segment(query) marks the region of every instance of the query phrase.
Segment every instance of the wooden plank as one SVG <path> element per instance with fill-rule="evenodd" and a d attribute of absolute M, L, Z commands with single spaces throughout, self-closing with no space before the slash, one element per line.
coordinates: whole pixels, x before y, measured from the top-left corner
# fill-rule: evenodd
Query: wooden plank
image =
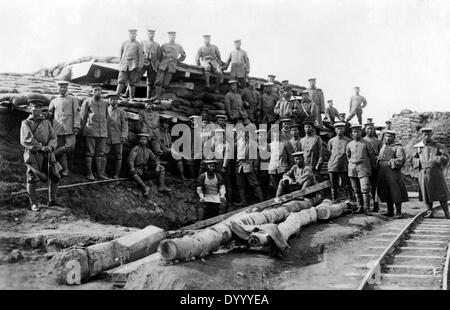
<path fill-rule="evenodd" d="M 331 181 L 326 181 L 321 183 L 316 184 L 305 189 L 299 190 L 283 196 L 265 201 L 246 207 L 221 215 L 210 218 L 206 220 L 195 223 L 181 228 L 181 230 L 194 230 L 199 229 L 213 225 L 222 221 L 236 214 L 241 213 L 253 211 L 257 212 L 273 206 L 282 204 L 289 201 L 320 191 L 331 186 Z"/>
<path fill-rule="evenodd" d="M 64 189 L 76 187 L 81 186 L 97 184 L 114 182 L 130 180 L 127 178 L 120 178 L 118 179 L 100 180 L 87 182 L 77 183 L 59 186 L 58 189 Z M 23 191 L 15 192 L 11 193 L 12 196 L 27 194 L 27 190 L 21 190 Z M 48 186 L 44 188 L 40 188 L 36 190 L 37 192 L 44 191 L 48 190 Z"/>

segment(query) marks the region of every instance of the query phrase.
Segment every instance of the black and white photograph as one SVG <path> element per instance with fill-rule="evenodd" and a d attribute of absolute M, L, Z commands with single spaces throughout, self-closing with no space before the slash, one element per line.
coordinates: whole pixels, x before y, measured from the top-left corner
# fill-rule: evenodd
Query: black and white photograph
<path fill-rule="evenodd" d="M 293 291 L 449 290 L 450 254 L 450 154 L 450 0 L 114 0 L 0 0 L 0 36 L 1 40 L 0 85 L 0 290 L 113 291 L 145 290 L 174 292 L 163 300 L 173 306 L 191 305 L 210 308 L 240 305 L 277 305 L 281 299 L 299 303 L 300 298 L 279 298 L 272 294 Z M 163 299 L 156 294 L 148 300 Z"/>

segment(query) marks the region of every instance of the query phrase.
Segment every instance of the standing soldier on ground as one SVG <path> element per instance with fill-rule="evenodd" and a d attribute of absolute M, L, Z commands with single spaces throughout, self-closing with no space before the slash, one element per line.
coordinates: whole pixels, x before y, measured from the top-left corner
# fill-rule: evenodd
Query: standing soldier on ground
<path fill-rule="evenodd" d="M 303 155 L 305 162 L 305 164 L 311 166 L 315 176 L 315 180 L 318 181 L 319 179 L 320 167 L 323 161 L 322 146 L 322 140 L 315 132 L 314 123 L 310 121 L 304 122 L 305 137 L 301 138 L 300 142 L 301 146 L 301 150 L 303 151 Z"/>
<path fill-rule="evenodd" d="M 270 150 L 270 158 L 268 167 L 270 179 L 270 187 L 272 191 L 276 191 L 278 187 L 279 183 L 285 172 L 289 170 L 293 163 L 291 161 L 291 155 L 290 150 L 286 142 L 280 140 L 279 131 L 271 131 L 271 141 L 269 146 Z"/>
<path fill-rule="evenodd" d="M 211 35 L 204 35 L 204 46 L 200 47 L 196 55 L 195 59 L 197 66 L 201 66 L 205 72 L 205 78 L 206 88 L 210 91 L 210 79 L 211 73 L 217 72 L 217 76 L 215 88 L 215 92 L 219 94 L 219 88 L 223 80 L 223 73 L 221 67 L 223 64 L 221 57 L 220 52 L 217 46 L 210 43 L 211 41 Z"/>
<path fill-rule="evenodd" d="M 105 154 L 108 154 L 112 151 L 115 162 L 114 167 L 113 178 L 115 179 L 119 178 L 120 171 L 122 166 L 122 162 L 123 144 L 127 142 L 128 136 L 128 124 L 127 115 L 125 111 L 119 107 L 117 105 L 118 98 L 117 94 L 111 94 L 107 96 L 109 105 L 107 114 L 108 120 L 108 138 L 106 143 Z"/>
<path fill-rule="evenodd" d="M 50 122 L 46 120 L 42 112 L 43 101 L 39 99 L 30 99 L 29 102 L 31 113 L 28 118 L 22 121 L 20 132 L 20 142 L 24 149 L 24 162 L 27 167 L 26 176 L 26 186 L 29 197 L 31 209 L 33 211 L 39 211 L 38 197 L 36 191 L 38 181 L 47 181 L 49 178 L 49 188 L 48 193 L 49 199 L 48 206 L 57 206 L 56 195 L 59 179 L 52 175 L 47 173 L 52 170 L 48 168 L 49 158 L 57 146 L 57 137 Z"/>
<path fill-rule="evenodd" d="M 327 103 L 328 103 L 328 107 L 326 108 L 325 113 L 326 118 L 330 121 L 331 126 L 334 126 L 335 120 L 337 117 L 339 120 L 339 114 L 338 110 L 334 107 L 333 106 L 333 100 L 328 100 Z"/>
<path fill-rule="evenodd" d="M 145 72 L 147 75 L 147 99 L 151 98 L 152 89 L 155 83 L 157 71 L 158 71 L 159 61 L 158 57 L 160 53 L 160 44 L 154 41 L 155 30 L 148 30 L 148 39 L 141 42 L 144 55 L 144 66 L 139 75 L 137 80 L 138 82 Z"/>
<path fill-rule="evenodd" d="M 224 98 L 225 108 L 228 118 L 232 123 L 236 123 L 240 118 L 243 122 L 248 119 L 248 115 L 246 110 L 244 104 L 248 106 L 248 103 L 244 102 L 241 96 L 237 91 L 237 80 L 231 80 L 228 82 L 230 85 L 230 91 L 226 94 Z"/>
<path fill-rule="evenodd" d="M 137 145 L 130 151 L 128 159 L 128 163 L 130 171 L 130 174 L 135 181 L 140 185 L 144 192 L 144 196 L 147 198 L 150 192 L 150 188 L 143 182 L 142 178 L 149 178 L 149 167 L 155 167 L 154 172 L 155 170 L 158 181 L 158 190 L 161 192 L 165 192 L 172 191 L 165 185 L 165 169 L 158 159 L 151 150 L 146 147 L 148 143 L 149 134 L 138 134 L 139 138 L 139 144 Z"/>
<path fill-rule="evenodd" d="M 298 190 L 304 189 L 314 184 L 314 174 L 310 166 L 304 164 L 303 152 L 297 152 L 291 155 L 294 157 L 295 163 L 287 173 L 283 177 L 280 181 L 277 190 L 276 197 L 282 196 L 287 190 L 290 192 Z"/>
<path fill-rule="evenodd" d="M 137 34 L 137 30 L 133 29 L 129 29 L 129 40 L 128 40 L 121 44 L 120 55 L 118 82 L 116 93 L 119 97 L 127 83 L 130 90 L 130 100 L 133 100 L 135 95 L 135 86 L 138 81 L 138 76 L 144 65 L 144 55 L 143 51 L 142 46 L 136 39 Z"/>
<path fill-rule="evenodd" d="M 86 99 L 83 103 L 80 114 L 81 118 L 81 126 L 83 134 L 86 138 L 86 146 L 85 161 L 87 170 L 87 174 L 86 178 L 91 181 L 95 180 L 92 171 L 92 160 L 95 158 L 96 169 L 98 178 L 102 180 L 110 179 L 105 174 L 106 160 L 105 155 L 105 146 L 108 135 L 108 104 L 105 100 L 101 99 L 102 89 L 102 85 L 97 83 L 91 85 L 93 89 L 93 97 Z"/>
<path fill-rule="evenodd" d="M 316 107 L 316 120 L 319 127 L 319 128 L 323 128 L 322 118 L 321 113 L 325 113 L 325 103 L 323 91 L 320 89 L 316 88 L 316 78 L 312 78 L 308 79 L 310 86 L 307 90 L 308 94 L 309 92 L 309 97 Z"/>
<path fill-rule="evenodd" d="M 172 137 L 170 131 L 170 122 L 175 123 L 177 122 L 177 119 L 174 117 L 170 119 L 166 118 L 161 118 L 160 125 L 161 123 L 160 130 L 160 136 L 159 145 L 162 153 L 158 156 L 166 161 L 175 163 L 181 179 L 183 182 L 187 180 L 184 175 L 184 168 L 183 164 L 182 159 L 175 159 L 172 155 Z"/>
<path fill-rule="evenodd" d="M 269 195 L 269 189 L 270 177 L 268 172 L 270 157 L 270 147 L 267 140 L 267 129 L 259 129 L 254 132 L 258 135 L 258 151 L 257 170 L 259 171 L 258 175 L 258 179 L 261 185 L 261 188 L 263 192 L 264 197 L 266 200 L 270 198 Z"/>
<path fill-rule="evenodd" d="M 360 87 L 354 87 L 355 93 L 356 94 L 351 97 L 349 105 L 350 109 L 349 110 L 349 114 L 345 122 L 349 122 L 356 114 L 358 121 L 359 124 L 362 125 L 362 119 L 363 107 L 364 109 L 367 105 L 367 101 L 363 96 L 359 95 L 360 89 Z"/>
<path fill-rule="evenodd" d="M 59 96 L 50 101 L 48 112 L 49 117 L 52 121 L 52 125 L 56 135 L 57 135 L 57 146 L 54 153 L 63 168 L 61 172 L 61 176 L 66 177 L 68 176 L 68 154 L 74 151 L 76 140 L 76 135 L 79 134 L 81 126 L 80 111 L 80 107 L 77 99 L 71 95 L 67 95 L 68 87 L 69 82 L 63 81 L 57 82 Z"/>
<path fill-rule="evenodd" d="M 198 220 L 202 220 L 206 219 L 225 213 L 224 209 L 226 205 L 226 191 L 223 179 L 221 175 L 216 172 L 216 160 L 207 160 L 205 163 L 207 171 L 200 175 L 198 179 L 197 192 L 199 196 L 201 205 L 198 210 Z"/>
<path fill-rule="evenodd" d="M 366 135 L 363 139 L 371 145 L 374 152 L 376 158 L 380 151 L 382 144 L 380 140 L 376 137 L 375 132 L 374 123 L 369 122 L 365 124 Z M 377 191 L 378 169 L 377 165 L 373 163 L 372 167 L 370 179 L 371 187 L 371 191 L 372 197 L 374 201 L 373 206 L 373 212 L 378 212 L 379 210 L 377 195 L 376 196 Z"/>
<path fill-rule="evenodd" d="M 235 40 L 235 50 L 231 51 L 229 56 L 223 67 L 225 71 L 231 63 L 230 74 L 230 79 L 238 81 L 241 89 L 245 87 L 247 77 L 250 71 L 250 65 L 249 58 L 246 51 L 241 49 L 241 40 Z"/>
<path fill-rule="evenodd" d="M 370 184 L 371 166 L 375 161 L 373 149 L 370 144 L 361 138 L 361 125 L 353 125 L 351 127 L 353 140 L 348 143 L 346 147 L 346 152 L 349 164 L 348 165 L 348 175 L 350 178 L 351 182 L 356 198 L 357 203 L 359 207 L 356 213 L 364 213 L 369 216 L 373 214 L 370 211 Z"/>
<path fill-rule="evenodd" d="M 328 162 L 328 171 L 330 175 L 330 179 L 332 183 L 332 198 L 333 202 L 337 201 L 338 194 L 338 190 L 340 187 L 345 189 L 348 199 L 351 199 L 351 189 L 350 180 L 348 174 L 348 160 L 346 154 L 346 148 L 347 144 L 352 140 L 344 135 L 345 129 L 345 123 L 341 122 L 334 123 L 335 131 L 337 135 L 328 141 L 327 149 L 330 154 L 330 158 Z"/>
<path fill-rule="evenodd" d="M 261 98 L 261 107 L 259 110 L 259 124 L 267 124 L 268 127 L 277 120 L 278 116 L 274 111 L 275 106 L 279 98 L 273 91 L 273 83 L 269 82 L 264 84 L 264 92 Z"/>
<path fill-rule="evenodd" d="M 408 201 L 408 194 L 401 170 L 406 161 L 406 154 L 404 149 L 401 144 L 395 142 L 395 131 L 389 130 L 385 132 L 385 143 L 382 147 L 377 159 L 378 169 L 378 179 L 377 192 L 380 200 L 387 203 L 387 212 L 382 214 L 391 217 L 400 218 L 402 217 L 401 204 Z M 396 212 L 395 217 L 393 207 L 395 203 Z"/>
<path fill-rule="evenodd" d="M 260 92 L 255 88 L 255 81 L 253 80 L 249 80 L 248 87 L 245 88 L 242 92 L 242 98 L 244 101 L 248 103 L 247 112 L 249 120 L 253 123 L 257 122 L 258 109 L 260 108 L 261 104 L 262 101 Z"/>
<path fill-rule="evenodd" d="M 450 199 L 450 194 L 443 171 L 443 170 L 449 161 L 449 154 L 447 149 L 444 145 L 433 140 L 432 138 L 433 128 L 422 128 L 423 140 L 414 146 L 414 152 L 412 158 L 412 167 L 419 170 L 419 183 L 423 199 L 428 209 L 427 218 L 433 218 L 433 211 L 432 207 L 434 201 L 439 201 L 442 208 L 447 219 L 450 219 L 447 201 Z"/>
<path fill-rule="evenodd" d="M 173 74 L 176 73 L 176 68 L 178 63 L 184 61 L 186 57 L 186 53 L 181 45 L 175 42 L 176 36 L 176 32 L 168 32 L 169 36 L 169 42 L 162 45 L 160 49 L 159 60 L 160 61 L 157 74 L 155 83 L 156 89 L 156 98 L 160 99 L 162 92 L 163 88 L 167 88 L 171 82 Z"/>

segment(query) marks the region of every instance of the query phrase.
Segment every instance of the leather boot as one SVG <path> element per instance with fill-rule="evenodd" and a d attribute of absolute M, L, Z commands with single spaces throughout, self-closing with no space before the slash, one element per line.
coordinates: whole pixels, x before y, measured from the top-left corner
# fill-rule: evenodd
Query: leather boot
<path fill-rule="evenodd" d="M 165 171 L 160 171 L 162 172 L 159 172 L 158 180 L 159 182 L 159 186 L 158 191 L 163 192 L 168 192 L 172 190 L 168 188 L 165 183 Z"/>
<path fill-rule="evenodd" d="M 101 180 L 108 180 L 109 178 L 104 174 L 104 170 L 106 165 L 106 159 L 101 157 L 96 157 L 95 160 L 97 172 L 97 177 Z"/>
<path fill-rule="evenodd" d="M 378 212 L 379 210 L 379 203 L 378 202 L 374 202 L 373 208 L 372 212 Z"/>
<path fill-rule="evenodd" d="M 150 188 L 144 183 L 140 177 L 137 174 L 133 176 L 133 179 L 140 185 L 144 192 L 144 196 L 147 197 L 149 196 L 150 192 Z"/>
<path fill-rule="evenodd" d="M 389 203 L 388 201 L 387 206 L 387 212 L 381 212 L 381 215 L 388 216 L 388 217 L 392 217 L 394 216 L 393 203 Z"/>
<path fill-rule="evenodd" d="M 122 164 L 122 160 L 116 160 L 115 163 L 114 169 L 114 173 L 113 177 L 114 179 L 118 179 L 120 174 Z"/>
<path fill-rule="evenodd" d="M 90 181 L 94 181 L 95 179 L 92 172 L 92 157 L 86 157 L 85 160 L 87 172 L 86 178 Z"/>
<path fill-rule="evenodd" d="M 335 189 L 331 189 L 331 198 L 332 202 L 336 202 L 337 201 L 336 197 L 337 199 L 337 194 L 336 196 L 337 191 Z"/>
<path fill-rule="evenodd" d="M 373 215 L 371 211 L 370 210 L 370 193 L 365 193 L 367 194 L 363 194 L 364 210 L 365 215 L 370 216 L 372 216 Z"/>
<path fill-rule="evenodd" d="M 402 218 L 401 203 L 395 203 L 396 215 L 395 213 L 394 218 L 398 219 Z"/>
<path fill-rule="evenodd" d="M 129 99 L 132 100 L 134 100 L 135 96 L 135 86 L 130 86 L 130 95 Z"/>
<path fill-rule="evenodd" d="M 37 211 L 39 210 L 38 205 L 36 189 L 37 185 L 36 183 L 27 183 L 26 186 L 27 192 L 29 197 L 30 205 L 30 206 L 33 211 Z M 34 209 L 33 207 L 34 205 Z"/>
<path fill-rule="evenodd" d="M 426 218 L 433 218 L 434 216 L 433 212 L 432 205 L 427 205 L 427 208 L 428 210 L 425 216 L 423 217 Z"/>
<path fill-rule="evenodd" d="M 357 205 L 358 205 L 358 209 L 355 212 L 355 213 L 360 214 L 364 213 L 364 208 L 363 197 L 361 193 L 355 193 Z"/>
<path fill-rule="evenodd" d="M 255 193 L 258 199 L 258 202 L 260 202 L 264 201 L 264 199 L 262 191 L 260 186 L 257 186 L 255 189 Z"/>
<path fill-rule="evenodd" d="M 60 158 L 60 163 L 63 168 L 63 169 L 60 174 L 61 174 L 62 177 L 67 177 L 69 172 L 68 166 L 67 153 L 63 153 Z"/>
<path fill-rule="evenodd" d="M 177 161 L 177 166 L 180 176 L 182 180 L 182 181 L 186 181 L 186 179 L 184 175 L 184 169 L 183 162 L 181 161 Z"/>
<path fill-rule="evenodd" d="M 119 97 L 120 96 L 122 92 L 125 87 L 125 85 L 123 84 L 118 84 L 117 86 L 116 93 Z"/>
<path fill-rule="evenodd" d="M 240 202 L 242 205 L 247 205 L 246 197 L 246 193 L 245 189 L 241 188 L 239 188 L 239 192 Z"/>
<path fill-rule="evenodd" d="M 446 201 L 441 201 L 440 204 L 446 218 L 446 219 L 450 219 L 449 209 L 448 206 L 448 202 Z"/>
<path fill-rule="evenodd" d="M 146 98 L 149 99 L 151 98 L 152 88 L 151 86 L 147 86 L 147 94 Z"/>

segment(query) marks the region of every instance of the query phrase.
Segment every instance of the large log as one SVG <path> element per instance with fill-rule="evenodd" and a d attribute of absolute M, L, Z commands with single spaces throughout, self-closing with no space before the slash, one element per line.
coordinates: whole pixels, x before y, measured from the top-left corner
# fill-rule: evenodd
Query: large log
<path fill-rule="evenodd" d="M 75 284 L 79 284 L 104 271 L 129 262 L 135 261 L 156 252 L 157 244 L 167 236 L 164 230 L 155 226 L 149 226 L 141 230 L 126 235 L 114 240 L 97 244 L 84 248 L 69 249 L 54 256 L 51 262 L 56 279 L 58 283 L 71 285 Z"/>

